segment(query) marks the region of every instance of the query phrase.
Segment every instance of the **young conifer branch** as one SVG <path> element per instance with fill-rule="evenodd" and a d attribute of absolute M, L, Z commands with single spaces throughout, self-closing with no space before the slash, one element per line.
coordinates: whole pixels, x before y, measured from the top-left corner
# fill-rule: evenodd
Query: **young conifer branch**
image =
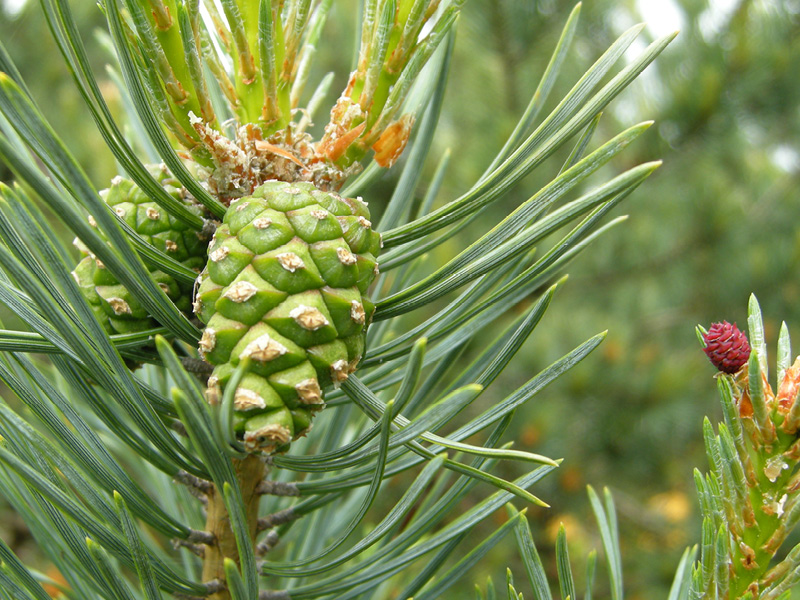
<path fill-rule="evenodd" d="M 799 580 L 800 562 L 795 548 L 782 559 L 775 559 L 799 520 L 797 475 L 798 454 L 797 427 L 794 417 L 800 386 L 800 362 L 791 363 L 791 346 L 787 326 L 782 325 L 778 347 L 778 385 L 774 392 L 770 383 L 761 311 L 756 298 L 751 295 L 748 310 L 749 341 L 737 327 L 726 322 L 716 323 L 708 330 L 698 327 L 698 335 L 711 362 L 719 369 L 718 384 L 725 419 L 715 434 L 707 418 L 704 424 L 704 435 L 711 471 L 704 476 L 697 472 L 695 477 L 703 516 L 703 539 L 700 558 L 691 571 L 691 582 L 681 598 L 706 597 L 773 600 L 786 597 Z"/>

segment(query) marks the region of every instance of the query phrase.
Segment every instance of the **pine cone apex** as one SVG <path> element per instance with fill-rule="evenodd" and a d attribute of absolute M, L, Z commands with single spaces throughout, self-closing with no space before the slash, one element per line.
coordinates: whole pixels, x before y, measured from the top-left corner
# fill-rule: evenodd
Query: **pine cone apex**
<path fill-rule="evenodd" d="M 738 372 L 748 361 L 751 351 L 746 335 L 734 324 L 724 321 L 712 324 L 708 331 L 703 337 L 706 345 L 704 351 L 713 365 L 722 372 L 732 374 Z"/>

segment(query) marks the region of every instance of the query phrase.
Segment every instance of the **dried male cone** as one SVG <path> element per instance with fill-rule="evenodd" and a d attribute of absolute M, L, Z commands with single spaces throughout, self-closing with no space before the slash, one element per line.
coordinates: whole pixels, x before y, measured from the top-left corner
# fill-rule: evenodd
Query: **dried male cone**
<path fill-rule="evenodd" d="M 197 232 L 162 209 L 131 181 L 117 176 L 109 188 L 100 193 L 106 203 L 132 228 L 150 244 L 198 273 L 205 263 L 208 243 L 201 240 Z M 86 255 L 74 269 L 73 274 L 83 294 L 101 323 L 110 334 L 131 333 L 156 327 L 157 323 L 133 296 L 80 241 L 76 239 L 76 245 Z M 151 270 L 154 279 L 180 310 L 190 314 L 192 302 L 193 284 L 177 281 L 171 276 L 159 270 Z M 202 215 L 202 207 L 192 201 L 188 194 L 163 166 L 148 167 L 154 176 L 169 193 L 198 215 Z"/>
<path fill-rule="evenodd" d="M 368 208 L 360 199 L 342 198 L 339 194 L 320 191 L 311 184 L 270 181 L 257 188 L 252 195 L 232 202 L 209 248 L 208 263 L 201 277 L 194 311 L 207 326 L 200 343 L 201 354 L 216 367 L 209 381 L 209 402 L 218 403 L 234 369 L 245 356 L 250 358 L 250 370 L 234 392 L 235 429 L 249 451 L 275 451 L 308 431 L 313 412 L 323 407 L 322 387 L 342 382 L 354 371 L 363 354 L 366 329 L 375 308 L 363 295 L 378 272 L 376 258 L 381 246 L 380 235 L 371 229 Z"/>

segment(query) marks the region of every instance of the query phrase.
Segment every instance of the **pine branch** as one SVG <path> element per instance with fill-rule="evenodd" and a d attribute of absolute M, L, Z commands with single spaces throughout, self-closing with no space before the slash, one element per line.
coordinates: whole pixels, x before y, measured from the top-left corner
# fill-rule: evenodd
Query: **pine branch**
<path fill-rule="evenodd" d="M 640 28 L 624 33 L 540 124 L 536 117 L 555 80 L 577 27 L 578 7 L 573 11 L 537 92 L 508 142 L 465 195 L 435 208 L 450 154 L 441 160 L 430 186 L 421 182 L 442 109 L 461 0 L 367 0 L 363 6 L 358 61 L 320 139 L 306 129 L 331 83 L 326 76 L 302 112 L 303 91 L 332 3 L 328 0 L 258 1 L 106 0 L 103 4 L 124 97 L 135 112 L 139 144 L 130 144 L 103 98 L 66 0 L 42 0 L 42 10 L 95 124 L 124 172 L 100 193 L 46 119 L 2 47 L 0 55 L 0 151 L 20 184 L 0 187 L 0 300 L 22 320 L 27 331 L 0 330 L 0 378 L 26 410 L 0 405 L 0 488 L 77 598 L 206 597 L 215 600 L 386 597 L 386 583 L 425 559 L 428 564 L 406 585 L 409 596 L 437 598 L 514 530 L 529 573 L 539 573 L 524 513 L 547 505 L 529 489 L 561 464 L 503 439 L 517 409 L 595 350 L 605 334 L 592 337 L 512 391 L 487 391 L 542 322 L 568 262 L 623 220 L 605 217 L 659 165 L 647 162 L 586 191 L 578 189 L 646 130 L 650 123 L 636 125 L 595 149 L 589 146 L 601 112 L 665 48 L 671 37 L 663 37 L 615 74 L 611 68 L 632 44 Z M 471 223 L 575 135 L 567 162 L 542 189 L 474 243 L 427 275 L 419 259 Z M 408 147 L 408 155 L 378 227 L 362 197 L 336 193 L 371 154 L 374 163 L 344 188 L 381 200 L 371 185 Z M 622 586 L 613 502 L 593 496 L 616 598 Z M 23 598 L 43 596 L 36 577 L 2 545 L 2 586 Z M 513 499 L 534 506 L 508 509 L 510 518 L 443 567 L 482 522 Z M 575 594 L 565 535 L 557 544 L 559 578 L 564 594 Z M 738 429 L 720 432 L 717 454 L 722 461 L 743 453 Z M 753 433 L 772 436 L 764 398 Z M 134 147 L 150 148 L 165 165 L 144 166 Z M 61 229 L 45 226 L 37 202 L 61 217 Z M 747 464 L 723 473 L 739 482 L 750 475 Z M 474 361 L 460 359 L 470 343 L 483 344 Z M 407 488 L 395 498 L 388 483 L 403 476 Z M 747 391 L 754 400 L 768 394 L 755 382 Z M 65 232 L 83 255 L 76 266 Z M 365 535 L 360 532 L 380 510 L 386 512 Z M 48 362 L 25 358 L 22 353 L 48 354 Z M 487 344 L 480 340 L 490 328 L 500 332 Z M 537 300 L 516 314 L 515 306 L 533 296 Z M 259 590 L 262 575 L 277 589 Z M 517 598 L 511 575 L 506 588 Z"/>

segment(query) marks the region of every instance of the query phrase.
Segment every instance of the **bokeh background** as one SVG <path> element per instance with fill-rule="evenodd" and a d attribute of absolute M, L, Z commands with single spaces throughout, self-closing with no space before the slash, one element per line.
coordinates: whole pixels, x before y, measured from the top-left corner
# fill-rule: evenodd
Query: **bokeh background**
<path fill-rule="evenodd" d="M 566 460 L 560 470 L 534 491 L 554 508 L 529 512 L 535 537 L 549 569 L 556 571 L 551 551 L 559 523 L 566 524 L 572 555 L 580 570 L 587 550 L 600 546 L 585 491 L 586 484 L 612 489 L 619 513 L 627 595 L 631 600 L 665 598 L 682 549 L 699 541 L 700 530 L 692 476 L 693 468 L 705 468 L 701 431 L 702 416 L 720 417 L 712 369 L 701 352 L 693 328 L 721 319 L 746 323 L 747 298 L 754 291 L 764 311 L 771 349 L 782 319 L 800 341 L 800 0 L 586 0 L 572 52 L 550 101 L 550 108 L 624 29 L 643 20 L 649 25 L 627 55 L 632 56 L 658 36 L 680 28 L 678 39 L 605 113 L 595 136 L 595 145 L 638 121 L 653 119 L 656 124 L 601 175 L 606 176 L 639 163 L 662 158 L 665 165 L 614 213 L 631 217 L 569 266 L 570 277 L 523 351 L 493 387 L 496 395 L 513 388 L 596 332 L 609 329 L 608 337 L 597 351 L 518 413 L 512 434 L 519 446 Z M 483 172 L 525 109 L 573 3 L 554 0 L 468 0 L 460 24 L 443 115 L 427 169 L 430 176 L 439 155 L 449 147 L 453 153 L 440 201 L 455 198 Z M 96 133 L 33 1 L 0 0 L 0 34 L 45 112 L 100 188 L 117 172 L 111 156 Z M 337 2 L 326 30 L 330 52 L 321 55 L 319 71 L 335 70 L 344 82 L 351 56 L 352 2 Z M 118 93 L 103 69 L 109 57 L 95 32 L 104 22 L 93 2 L 73 2 L 105 93 L 118 110 Z M 503 201 L 503 211 L 529 197 L 557 173 L 563 153 L 539 168 Z M 488 574 L 500 585 L 507 563 L 522 576 L 511 543 L 468 578 L 483 585 Z M 36 556 L 23 524 L 4 512 L 0 517 L 0 535 L 25 555 Z M 379 206 L 381 189 L 390 189 L 390 174 L 369 200 Z M 439 250 L 451 254 L 477 230 Z M 604 573 L 598 572 L 599 597 L 603 598 Z"/>

